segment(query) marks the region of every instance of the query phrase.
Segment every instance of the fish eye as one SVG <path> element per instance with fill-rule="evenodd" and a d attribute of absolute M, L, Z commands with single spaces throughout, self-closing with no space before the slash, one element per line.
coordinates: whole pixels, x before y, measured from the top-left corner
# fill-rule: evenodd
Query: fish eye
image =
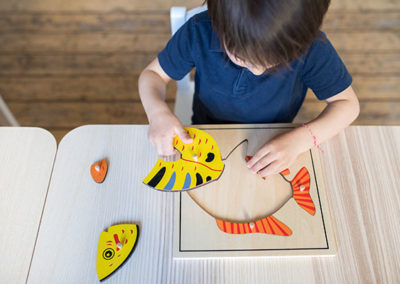
<path fill-rule="evenodd" d="M 208 162 L 212 162 L 214 160 L 215 156 L 213 153 L 209 152 L 207 155 L 207 159 L 204 161 Z"/>
<path fill-rule="evenodd" d="M 103 258 L 107 260 L 109 260 L 113 258 L 115 254 L 114 250 L 112 248 L 108 248 L 104 250 L 103 253 Z"/>

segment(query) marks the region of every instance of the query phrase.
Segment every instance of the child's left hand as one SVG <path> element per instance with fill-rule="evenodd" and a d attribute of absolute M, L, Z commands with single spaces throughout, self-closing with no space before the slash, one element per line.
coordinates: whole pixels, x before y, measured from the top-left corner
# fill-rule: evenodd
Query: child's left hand
<path fill-rule="evenodd" d="M 262 177 L 264 177 L 277 174 L 291 166 L 293 162 L 297 159 L 298 155 L 310 148 L 309 144 L 310 142 L 308 134 L 303 132 L 303 129 L 299 128 L 275 137 L 258 150 L 254 156 L 248 161 L 247 165 L 252 173 L 256 173 Z"/>

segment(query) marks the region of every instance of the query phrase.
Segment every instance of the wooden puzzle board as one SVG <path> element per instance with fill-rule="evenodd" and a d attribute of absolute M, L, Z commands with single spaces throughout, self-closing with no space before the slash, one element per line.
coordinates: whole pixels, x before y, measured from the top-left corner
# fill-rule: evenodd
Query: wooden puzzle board
<path fill-rule="evenodd" d="M 290 167 L 290 173 L 287 177 L 290 181 L 302 167 L 306 167 L 310 175 L 310 194 L 316 209 L 314 216 L 310 215 L 297 204 L 291 197 L 273 216 L 289 227 L 293 232 L 291 236 L 279 236 L 259 233 L 243 234 L 227 234 L 218 229 L 215 218 L 207 213 L 185 192 L 175 194 L 174 221 L 174 243 L 173 254 L 175 258 L 230 257 L 241 256 L 245 257 L 258 256 L 312 255 L 334 255 L 336 251 L 336 245 L 331 223 L 328 205 L 326 198 L 324 181 L 318 151 L 310 150 L 300 156 L 296 162 Z M 261 126 L 247 126 L 240 128 L 235 128 L 213 129 L 213 127 L 198 127 L 212 135 L 217 142 L 223 158 L 237 145 L 245 139 L 249 139 L 247 154 L 252 155 L 267 141 L 278 134 L 288 131 L 293 127 Z M 233 187 L 237 184 L 243 184 L 230 170 L 225 169 L 221 179 L 207 186 L 212 186 L 216 188 L 226 186 Z M 224 206 L 229 206 L 222 200 L 217 200 Z M 243 177 L 249 174 L 243 172 Z M 231 178 L 224 176 L 231 174 Z M 205 189 L 201 187 L 195 190 Z"/>

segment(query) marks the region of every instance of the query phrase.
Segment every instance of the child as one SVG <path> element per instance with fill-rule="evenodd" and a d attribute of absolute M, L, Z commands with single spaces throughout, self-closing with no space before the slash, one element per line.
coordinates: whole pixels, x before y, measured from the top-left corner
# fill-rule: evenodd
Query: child
<path fill-rule="evenodd" d="M 166 84 L 172 79 L 179 80 L 196 67 L 192 123 L 197 124 L 224 123 L 285 123 L 293 120 L 301 106 L 308 88 L 312 88 L 318 99 L 327 101 L 327 106 L 318 117 L 307 123 L 272 139 L 259 149 L 247 165 L 252 172 L 264 176 L 276 174 L 290 166 L 300 154 L 335 135 L 356 119 L 359 113 L 359 102 L 351 86 L 352 78 L 333 47 L 326 37 L 319 29 L 329 4 L 330 0 L 207 0 L 208 11 L 196 15 L 184 24 L 171 39 L 165 48 L 144 70 L 139 79 L 139 91 L 143 105 L 149 120 L 149 139 L 160 155 L 171 155 L 175 152 L 171 142 L 177 134 L 186 144 L 192 141 L 177 118 L 169 109 L 165 101 Z"/>

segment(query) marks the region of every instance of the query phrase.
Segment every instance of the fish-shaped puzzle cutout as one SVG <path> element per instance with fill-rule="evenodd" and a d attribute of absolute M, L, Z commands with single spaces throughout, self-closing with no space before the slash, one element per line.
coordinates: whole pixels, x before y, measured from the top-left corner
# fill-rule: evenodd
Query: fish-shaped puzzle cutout
<path fill-rule="evenodd" d="M 201 189 L 190 191 L 188 194 L 203 210 L 216 219 L 217 225 L 222 232 L 230 234 L 239 234 L 260 233 L 284 236 L 288 236 L 292 235 L 292 230 L 285 224 L 274 216 L 275 212 L 281 209 L 289 200 L 293 198 L 299 206 L 311 215 L 315 215 L 315 207 L 310 195 L 310 176 L 308 171 L 304 166 L 299 170 L 291 180 L 289 180 L 290 170 L 286 169 L 279 174 L 263 178 L 253 174 L 247 169 L 246 162 L 252 157 L 247 155 L 247 141 L 243 142 L 236 147 L 224 161 L 226 170 L 231 175 L 222 175 L 218 182 Z M 231 178 L 235 176 L 234 187 L 232 184 Z"/>
<path fill-rule="evenodd" d="M 96 267 L 98 279 L 102 280 L 111 275 L 118 268 L 123 264 L 132 253 L 136 245 L 139 231 L 137 224 L 122 224 L 109 227 L 107 232 L 101 232 L 98 245 Z"/>
<path fill-rule="evenodd" d="M 176 161 L 165 161 L 159 158 L 151 171 L 142 182 L 155 189 L 163 191 L 184 191 L 193 189 L 210 182 L 217 180 L 223 172 L 224 164 L 221 158 L 221 154 L 217 144 L 214 138 L 206 132 L 195 128 L 185 127 L 185 129 L 191 138 L 193 138 L 193 142 L 189 144 L 183 143 L 177 135 L 173 141 L 174 148 L 181 153 L 181 158 Z"/>

